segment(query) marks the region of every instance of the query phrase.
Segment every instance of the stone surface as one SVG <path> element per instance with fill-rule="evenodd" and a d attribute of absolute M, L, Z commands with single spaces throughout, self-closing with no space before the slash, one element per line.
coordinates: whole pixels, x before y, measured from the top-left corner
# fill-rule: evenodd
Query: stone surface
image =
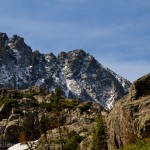
<path fill-rule="evenodd" d="M 109 139 L 108 141 L 109 145 L 109 149 L 111 150 L 114 148 L 118 148 L 127 144 L 132 143 L 137 139 L 140 138 L 149 138 L 150 136 L 150 85 L 150 74 L 148 74 L 143 77 L 135 81 L 131 86 L 129 94 L 125 96 L 117 103 L 108 116 L 107 120 L 108 120 L 107 124 L 108 130 Z"/>
<path fill-rule="evenodd" d="M 46 90 L 41 89 L 37 87 L 30 87 L 32 88 L 21 90 L 15 90 L 5 89 L 1 90 L 1 100 L 4 104 L 0 107 L 0 113 L 1 117 L 0 124 L 0 136 L 1 134 L 0 142 L 14 143 L 14 144 L 19 142 L 21 133 L 27 130 L 32 138 L 29 140 L 37 140 L 37 139 L 44 142 L 42 133 L 41 135 L 40 121 L 43 114 L 48 118 L 47 122 L 48 126 L 47 131 L 49 140 L 57 140 L 59 136 L 57 126 L 55 123 L 57 119 L 56 115 L 52 110 L 48 111 L 39 104 L 44 103 L 53 106 L 54 97 L 56 96 L 54 92 L 50 93 Z M 62 102 L 66 100 L 66 105 L 64 105 L 60 111 L 60 117 L 62 121 L 61 128 L 63 135 L 67 134 L 66 129 L 70 131 L 74 131 L 85 139 L 81 143 L 80 147 L 83 149 L 90 149 L 91 143 L 90 139 L 92 138 L 93 129 L 95 125 L 95 121 L 96 113 L 101 110 L 104 111 L 104 109 L 98 104 L 91 102 L 83 102 L 83 103 L 74 100 L 74 103 L 72 103 L 72 100 L 66 99 L 62 96 Z M 18 102 L 17 106 L 12 105 L 11 107 L 6 107 L 5 102 L 13 98 Z M 58 147 L 58 144 L 53 143 L 52 146 Z M 67 107 L 70 103 L 75 105 L 71 105 L 71 107 Z M 7 116 L 6 114 L 7 111 Z"/>

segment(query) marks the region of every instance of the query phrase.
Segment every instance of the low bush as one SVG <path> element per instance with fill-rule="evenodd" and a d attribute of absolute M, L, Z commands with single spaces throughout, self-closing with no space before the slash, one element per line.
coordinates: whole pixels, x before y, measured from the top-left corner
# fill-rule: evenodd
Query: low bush
<path fill-rule="evenodd" d="M 81 113 L 81 114 L 86 111 L 90 109 L 91 107 L 92 106 L 88 103 L 82 103 L 78 105 L 77 108 L 79 108 Z"/>
<path fill-rule="evenodd" d="M 10 100 L 5 100 L 1 101 L 0 105 L 6 104 L 5 105 L 10 108 L 16 107 L 20 106 L 19 105 L 18 101 L 17 101 L 13 99 L 8 99 Z"/>
<path fill-rule="evenodd" d="M 77 102 L 73 100 L 72 100 L 65 99 L 61 100 L 61 107 L 63 108 L 67 108 L 71 109 L 75 107 L 77 104 Z"/>
<path fill-rule="evenodd" d="M 68 136 L 67 134 L 68 138 L 65 144 L 64 145 L 64 150 L 77 150 L 80 143 L 83 139 L 83 137 L 78 134 L 74 131 L 69 131 Z"/>
<path fill-rule="evenodd" d="M 39 107 L 44 108 L 42 109 L 47 109 L 45 110 L 49 112 L 52 111 L 52 108 L 50 103 L 45 102 L 41 102 L 39 105 Z"/>
<path fill-rule="evenodd" d="M 22 99 L 23 98 L 23 94 L 17 91 L 14 93 L 13 94 L 13 99 Z"/>
<path fill-rule="evenodd" d="M 13 111 L 15 112 L 13 113 L 21 115 L 22 117 L 24 115 L 23 111 L 19 109 L 17 109 Z"/>
<path fill-rule="evenodd" d="M 30 101 L 29 103 L 29 107 L 35 107 L 33 108 L 38 107 L 39 107 L 39 104 L 35 101 Z"/>

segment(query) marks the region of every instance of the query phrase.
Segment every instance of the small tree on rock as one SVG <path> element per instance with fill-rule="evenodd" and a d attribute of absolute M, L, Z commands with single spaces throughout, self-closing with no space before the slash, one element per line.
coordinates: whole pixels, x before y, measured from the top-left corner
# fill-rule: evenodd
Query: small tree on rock
<path fill-rule="evenodd" d="M 48 139 L 47 136 L 48 124 L 48 120 L 44 114 L 41 118 L 40 123 L 40 129 L 42 134 L 44 134 L 45 139 L 47 146 L 47 150 L 50 150 L 49 145 Z"/>
<path fill-rule="evenodd" d="M 61 111 L 61 106 L 60 102 L 61 98 L 61 88 L 59 87 L 55 89 L 55 96 L 53 104 L 52 109 L 56 116 L 57 120 L 57 126 L 59 134 L 59 140 L 61 148 L 61 150 L 65 149 L 63 147 L 63 145 L 62 133 L 61 128 L 61 117 L 60 119 Z"/>
<path fill-rule="evenodd" d="M 101 113 L 98 113 L 96 120 L 96 124 L 97 122 L 96 128 L 95 128 L 93 137 L 92 150 L 107 150 L 108 148 L 107 149 L 107 144 L 106 142 L 107 136 L 103 121 L 103 119 Z"/>

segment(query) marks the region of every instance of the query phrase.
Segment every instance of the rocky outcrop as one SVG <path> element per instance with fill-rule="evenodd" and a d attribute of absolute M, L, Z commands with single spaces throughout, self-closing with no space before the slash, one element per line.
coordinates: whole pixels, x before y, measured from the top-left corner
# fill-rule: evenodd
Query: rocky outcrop
<path fill-rule="evenodd" d="M 0 113 L 0 136 L 1 134 L 0 142 L 3 143 L 14 144 L 26 140 L 22 136 L 23 132 L 27 134 L 28 140 L 38 140 L 38 147 L 35 149 L 47 149 L 42 147 L 44 144 L 46 147 L 45 139 L 43 134 L 41 134 L 41 126 L 40 122 L 43 115 L 45 115 L 47 119 L 47 129 L 46 127 L 48 139 L 52 149 L 54 146 L 56 150 L 59 146 L 58 141 L 59 137 L 58 126 L 56 121 L 57 117 L 54 111 L 52 111 L 52 108 L 55 96 L 55 93 L 50 93 L 46 90 L 35 87 L 30 87 L 32 88 L 21 90 L 13 90 L 5 89 L 1 90 Z M 95 119 L 97 115 L 97 112 L 103 111 L 106 115 L 106 111 L 99 105 L 92 102 L 84 102 L 82 103 L 78 101 L 74 100 L 66 99 L 63 97 L 61 97 L 60 104 L 61 108 L 59 113 L 61 120 L 61 133 L 65 141 L 68 133 L 70 132 L 80 137 L 80 141 L 78 141 L 78 145 L 81 149 L 85 149 L 90 150 L 92 145 L 93 133 L 93 129 L 96 123 Z M 4 147 L 5 150 L 8 147 Z"/>
<path fill-rule="evenodd" d="M 56 87 L 60 86 L 62 88 L 63 94 L 65 97 L 81 100 L 81 101 L 88 100 L 99 103 L 107 109 L 111 109 L 113 106 L 116 100 L 123 96 L 126 92 L 127 94 L 130 84 L 130 82 L 123 78 L 119 76 L 109 69 L 101 65 L 94 57 L 80 49 L 68 52 L 62 52 L 56 57 L 53 53 L 47 54 L 42 54 L 38 51 L 32 52 L 32 49 L 25 43 L 23 38 L 16 35 L 9 39 L 5 33 L 0 33 L 0 78 L 1 82 L 0 84 L 0 88 L 11 88 L 22 89 L 30 87 L 35 85 L 47 89 L 52 92 Z"/>
<path fill-rule="evenodd" d="M 133 101 L 139 99 L 140 97 L 144 97 L 148 95 L 150 95 L 150 74 L 145 75 L 144 77 L 140 78 L 136 81 L 132 85 L 130 89 L 130 101 Z"/>
<path fill-rule="evenodd" d="M 135 81 L 131 86 L 129 94 L 125 96 L 121 99 L 118 102 L 112 110 L 108 116 L 108 120 L 107 124 L 108 130 L 109 139 L 108 140 L 109 148 L 110 150 L 121 147 L 127 145 L 125 144 L 133 143 L 139 138 L 149 138 L 150 136 L 150 85 L 150 74 L 148 74 L 143 77 Z"/>

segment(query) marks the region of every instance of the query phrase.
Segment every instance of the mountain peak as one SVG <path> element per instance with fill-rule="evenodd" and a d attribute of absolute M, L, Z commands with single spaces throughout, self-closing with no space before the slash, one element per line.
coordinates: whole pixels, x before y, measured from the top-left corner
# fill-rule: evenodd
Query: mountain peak
<path fill-rule="evenodd" d="M 21 53 L 25 53 L 25 55 L 29 55 L 33 52 L 32 51 L 31 47 L 26 44 L 24 40 L 25 39 L 17 35 L 13 35 L 9 40 L 8 43 L 8 47 L 9 45 L 10 49 L 14 49 L 20 52 Z"/>
<path fill-rule="evenodd" d="M 86 52 L 84 50 L 80 49 L 76 49 L 72 51 L 70 51 L 66 54 L 69 54 L 67 55 L 74 54 L 78 56 L 86 56 Z"/>
<path fill-rule="evenodd" d="M 2 39 L 3 38 L 4 39 L 8 39 L 8 37 L 6 33 L 4 33 L 0 32 L 0 38 Z"/>
<path fill-rule="evenodd" d="M 5 33 L 0 32 L 0 49 L 4 48 L 6 46 L 8 39 L 7 34 Z"/>
<path fill-rule="evenodd" d="M 13 40 L 22 40 L 20 41 L 24 42 L 24 38 L 14 34 L 12 37 L 12 38 L 9 39 Z"/>
<path fill-rule="evenodd" d="M 9 44 L 7 44 L 11 47 L 9 48 L 12 48 L 16 49 L 21 50 L 23 46 L 24 47 L 27 46 L 24 41 L 24 38 L 21 37 L 17 35 L 13 35 L 9 40 Z"/>
<path fill-rule="evenodd" d="M 87 100 L 99 103 L 106 109 L 111 109 L 117 99 L 121 97 L 127 92 L 131 82 L 125 82 L 125 78 L 119 78 L 118 74 L 114 74 L 109 70 L 104 67 L 91 55 L 87 53 L 82 49 L 78 49 L 68 52 L 62 52 L 56 57 L 53 53 L 47 54 L 42 54 L 38 51 L 32 52 L 31 48 L 25 43 L 23 38 L 19 36 L 15 35 L 11 38 L 10 38 L 7 44 L 8 48 L 3 47 L 3 56 L 7 56 L 7 62 L 5 57 L 1 57 L 3 63 L 0 66 L 1 67 L 0 74 L 0 79 L 1 81 L 0 86 L 1 88 L 5 87 L 10 88 L 27 88 L 31 86 L 37 86 L 48 89 L 49 91 L 53 91 L 56 87 L 60 86 L 63 92 L 63 95 L 69 98 L 77 99 L 83 101 Z M 3 41 L 0 39 L 0 43 Z"/>

